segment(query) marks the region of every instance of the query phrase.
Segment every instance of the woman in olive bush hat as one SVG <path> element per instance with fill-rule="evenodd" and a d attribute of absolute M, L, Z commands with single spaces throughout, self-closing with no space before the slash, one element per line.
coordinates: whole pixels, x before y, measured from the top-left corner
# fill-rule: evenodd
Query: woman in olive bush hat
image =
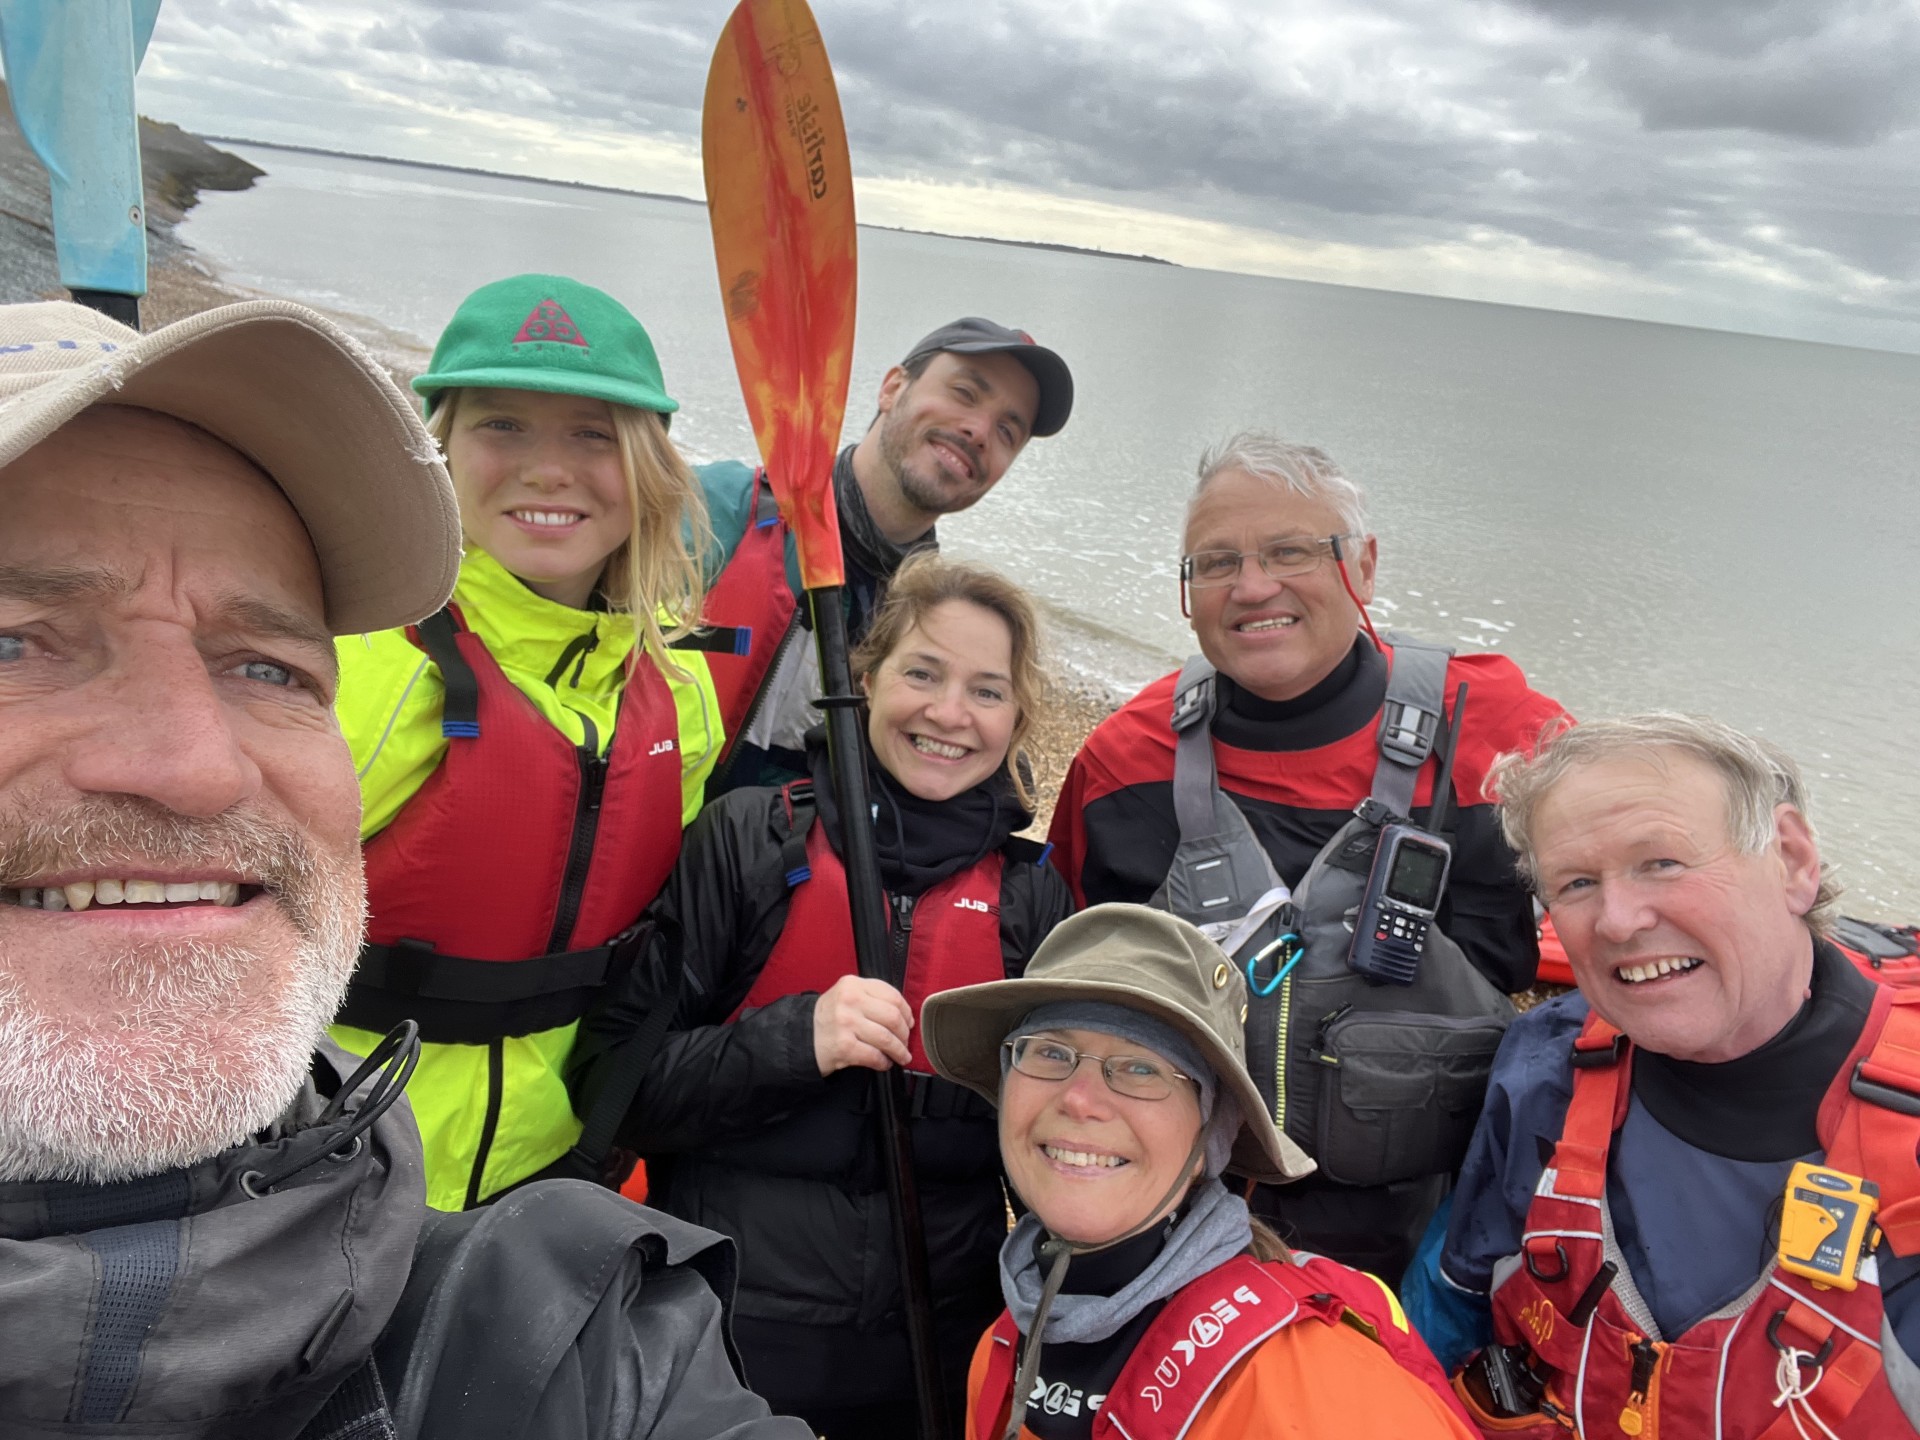
<path fill-rule="evenodd" d="M 1010 1184 L 1027 1209 L 1000 1252 L 1005 1313 L 980 1341 L 969 1376 L 968 1440 L 1180 1433 L 1202 1440 L 1321 1436 L 1468 1437 L 1473 1435 L 1438 1368 L 1381 1282 L 1328 1260 L 1289 1251 L 1220 1180 L 1226 1168 L 1249 1179 L 1284 1182 L 1311 1172 L 1313 1162 L 1270 1121 L 1244 1065 L 1245 985 L 1237 966 L 1191 924 L 1148 907 L 1113 904 L 1091 908 L 1054 929 L 1022 977 L 933 995 L 922 1010 L 925 1049 L 938 1072 L 994 1101 L 1000 1112 L 1000 1150 Z"/>

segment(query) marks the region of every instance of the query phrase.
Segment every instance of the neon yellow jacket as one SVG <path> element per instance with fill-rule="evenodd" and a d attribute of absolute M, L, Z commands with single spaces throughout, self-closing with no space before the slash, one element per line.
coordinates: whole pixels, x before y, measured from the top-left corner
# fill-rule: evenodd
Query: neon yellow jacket
<path fill-rule="evenodd" d="M 570 1149 L 579 1132 L 561 1077 L 576 1026 L 571 1025 L 487 1044 L 428 1043 L 407 1091 L 425 1142 L 429 1205 L 455 1211 L 535 1174 Z M 585 745 L 590 734 L 603 757 L 611 743 L 637 632 L 626 617 L 565 607 L 534 594 L 483 550 L 467 552 L 453 597 L 468 628 L 481 639 L 508 679 L 573 746 Z M 444 689 L 438 668 L 400 629 L 338 640 L 341 675 L 337 712 L 354 757 L 363 796 L 362 840 L 368 840 L 387 826 L 437 769 L 448 749 L 441 728 Z M 698 813 L 704 787 L 723 745 L 718 705 L 703 655 L 675 652 L 687 679 L 666 676 L 678 719 L 683 827 Z M 381 1037 L 367 1030 L 337 1024 L 331 1033 L 349 1051 L 364 1055 Z M 591 632 L 596 643 L 588 648 L 578 642 Z M 487 1137 L 489 1110 L 499 1111 Z"/>

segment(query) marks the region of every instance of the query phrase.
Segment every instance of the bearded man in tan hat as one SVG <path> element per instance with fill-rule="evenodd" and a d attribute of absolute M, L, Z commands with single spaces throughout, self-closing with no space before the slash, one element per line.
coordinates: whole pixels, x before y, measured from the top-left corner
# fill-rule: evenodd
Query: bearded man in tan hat
<path fill-rule="evenodd" d="M 573 1181 L 529 1188 L 489 1212 L 427 1218 L 418 1135 L 400 1098 L 418 1043 L 403 1025 L 360 1068 L 322 1039 L 356 958 L 364 913 L 354 769 L 334 718 L 334 636 L 406 624 L 444 603 L 460 556 L 455 500 L 430 440 L 408 402 L 350 338 L 300 306 L 261 301 L 211 312 L 145 336 L 66 303 L 0 307 L 0 1005 L 0 1436 L 467 1437 L 523 1435 L 804 1436 L 741 1387 L 726 1354 L 720 1295 L 731 1288 L 727 1242 Z"/>

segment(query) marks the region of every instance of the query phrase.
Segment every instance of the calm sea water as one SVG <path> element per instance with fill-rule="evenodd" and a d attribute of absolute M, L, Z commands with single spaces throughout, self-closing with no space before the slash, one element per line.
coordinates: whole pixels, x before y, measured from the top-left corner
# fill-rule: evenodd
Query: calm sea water
<path fill-rule="evenodd" d="M 1324 447 L 1370 490 L 1381 544 L 1380 615 L 1428 637 L 1509 652 L 1539 686 L 1584 716 L 1658 706 L 1708 712 L 1785 744 L 1811 772 L 1828 857 L 1839 861 L 1859 914 L 1920 915 L 1920 622 L 1916 622 L 1920 357 L 866 230 L 849 437 L 865 427 L 882 373 L 921 333 L 958 314 L 980 313 L 1029 329 L 1070 359 L 1080 394 L 1072 424 L 1056 439 L 1035 442 L 988 500 L 940 527 L 948 548 L 1003 566 L 1045 599 L 1067 667 L 1126 691 L 1170 667 L 1190 648 L 1175 585 L 1180 511 L 1197 454 L 1208 440 L 1254 425 Z M 232 280 L 379 320 L 424 348 L 472 287 L 521 270 L 556 270 L 611 290 L 646 320 L 682 409 L 673 434 L 695 459 L 751 456 L 753 445 L 726 344 L 704 210 L 694 205 L 265 149 L 244 151 L 269 174 L 252 192 L 204 197 L 182 234 Z"/>

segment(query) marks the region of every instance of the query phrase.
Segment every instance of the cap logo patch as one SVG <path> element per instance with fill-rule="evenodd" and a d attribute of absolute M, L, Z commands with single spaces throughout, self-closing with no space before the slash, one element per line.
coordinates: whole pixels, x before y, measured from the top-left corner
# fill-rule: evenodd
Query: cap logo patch
<path fill-rule="evenodd" d="M 548 298 L 542 300 L 530 311 L 511 343 L 515 345 L 530 343 L 555 343 L 570 344 L 585 349 L 591 348 L 563 306 L 556 299 Z"/>

